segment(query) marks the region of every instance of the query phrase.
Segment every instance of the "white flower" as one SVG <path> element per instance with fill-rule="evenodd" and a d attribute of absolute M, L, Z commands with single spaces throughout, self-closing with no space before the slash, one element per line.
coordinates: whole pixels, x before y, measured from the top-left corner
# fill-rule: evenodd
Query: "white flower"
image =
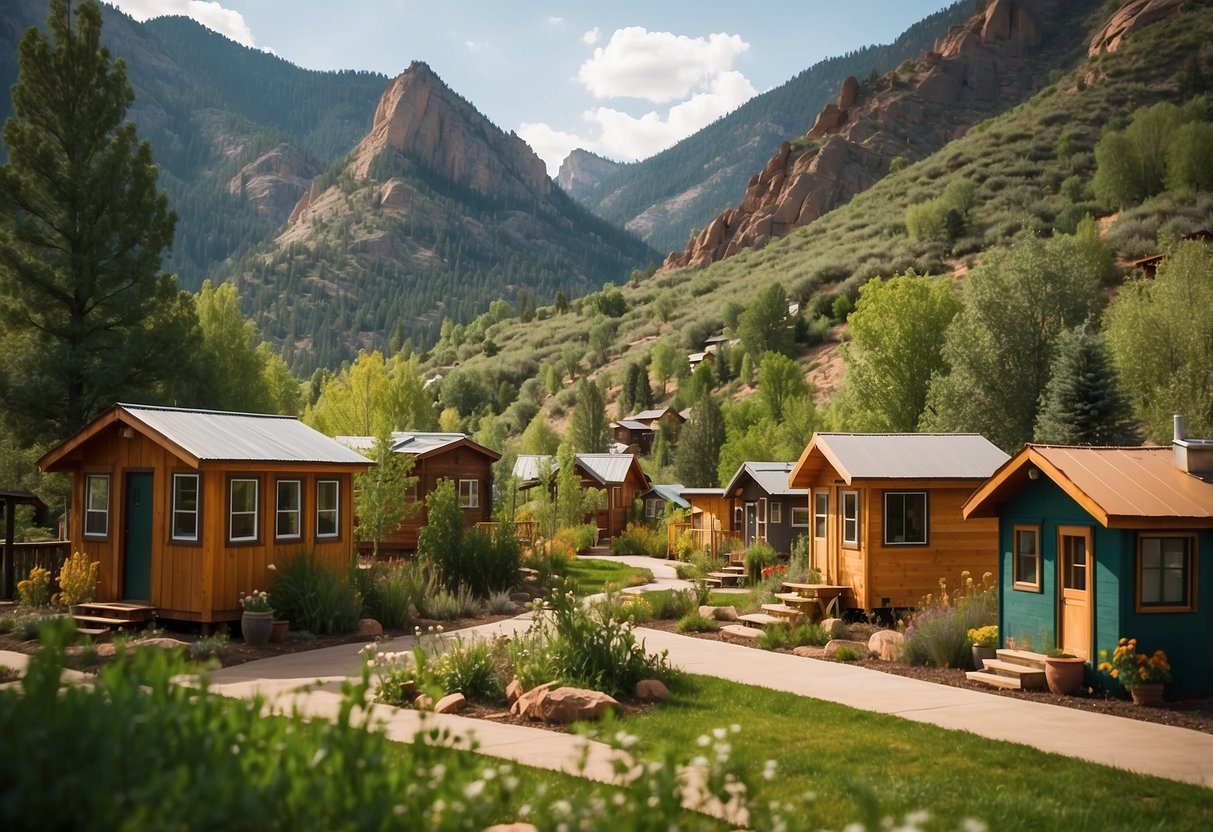
<path fill-rule="evenodd" d="M 964 818 L 962 826 L 964 832 L 988 832 L 988 825 L 983 821 L 976 818 Z"/>
<path fill-rule="evenodd" d="M 711 743 L 711 739 L 706 735 L 702 735 L 697 738 L 696 742 L 698 746 L 703 747 L 707 747 Z"/>
<path fill-rule="evenodd" d="M 475 780 L 467 785 L 463 791 L 464 795 L 469 799 L 474 799 L 484 792 L 486 785 L 485 780 Z"/>
<path fill-rule="evenodd" d="M 778 767 L 777 761 L 773 759 L 770 759 L 766 761 L 762 775 L 765 780 L 770 781 L 774 780 L 776 776 Z"/>

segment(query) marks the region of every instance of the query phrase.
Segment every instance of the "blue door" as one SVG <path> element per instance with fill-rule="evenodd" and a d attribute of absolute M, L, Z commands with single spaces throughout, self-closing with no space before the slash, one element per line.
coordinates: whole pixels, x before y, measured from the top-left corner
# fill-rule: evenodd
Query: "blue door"
<path fill-rule="evenodd" d="M 122 596 L 124 600 L 139 601 L 150 601 L 151 590 L 152 498 L 153 477 L 152 473 L 132 473 L 127 475 L 124 505 L 123 588 Z"/>

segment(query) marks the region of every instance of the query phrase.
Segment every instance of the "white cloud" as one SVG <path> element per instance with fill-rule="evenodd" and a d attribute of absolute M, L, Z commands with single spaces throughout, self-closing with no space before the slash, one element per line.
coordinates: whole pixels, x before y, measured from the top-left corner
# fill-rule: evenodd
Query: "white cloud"
<path fill-rule="evenodd" d="M 564 21 L 564 17 L 552 15 L 547 17 L 547 22 L 551 25 L 555 26 L 559 26 L 563 25 Z"/>
<path fill-rule="evenodd" d="M 550 176 L 555 177 L 563 160 L 573 149 L 580 148 L 590 149 L 595 145 L 591 139 L 572 133 L 557 130 L 545 123 L 523 122 L 516 132 L 535 152 L 545 163 Z"/>
<path fill-rule="evenodd" d="M 467 50 L 472 53 L 478 53 L 489 45 L 486 41 L 481 41 L 465 40 L 464 45 Z"/>
<path fill-rule="evenodd" d="M 735 59 L 749 49 L 749 44 L 738 35 L 719 33 L 697 38 L 665 32 L 649 32 L 641 26 L 615 30 L 606 46 L 595 49 L 592 57 L 582 64 L 577 77 L 596 98 L 630 97 L 644 99 L 659 104 L 686 98 L 693 90 L 701 88 L 722 73 L 732 70 Z"/>
<path fill-rule="evenodd" d="M 251 30 L 240 12 L 223 7 L 220 3 L 207 0 L 106 0 L 138 21 L 164 16 L 183 16 L 188 17 L 240 44 L 254 48 L 258 48 Z"/>
<path fill-rule="evenodd" d="M 596 26 L 595 27 L 585 32 L 582 36 L 582 42 L 588 45 L 594 45 L 599 41 L 600 35 L 600 28 Z"/>

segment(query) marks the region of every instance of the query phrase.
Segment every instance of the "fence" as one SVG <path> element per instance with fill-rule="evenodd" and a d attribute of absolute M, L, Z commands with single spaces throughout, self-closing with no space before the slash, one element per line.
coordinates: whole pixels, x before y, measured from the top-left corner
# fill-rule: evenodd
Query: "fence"
<path fill-rule="evenodd" d="M 13 543 L 11 550 L 3 551 L 4 567 L 0 572 L 0 600 L 15 600 L 17 596 L 16 587 L 17 582 L 25 579 L 33 568 L 40 567 L 47 569 L 55 576 L 70 553 L 70 542 L 64 540 L 27 543 Z M 0 539 L 0 551 L 5 549 L 4 543 Z"/>

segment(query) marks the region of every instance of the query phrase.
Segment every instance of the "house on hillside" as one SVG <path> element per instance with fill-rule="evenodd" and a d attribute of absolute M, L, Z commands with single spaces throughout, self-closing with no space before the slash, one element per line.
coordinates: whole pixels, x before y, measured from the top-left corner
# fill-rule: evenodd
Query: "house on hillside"
<path fill-rule="evenodd" d="M 442 478 L 454 482 L 465 526 L 470 526 L 491 520 L 492 500 L 492 465 L 500 458 L 500 454 L 473 441 L 462 433 L 408 432 L 392 432 L 393 452 L 410 456 L 413 460 L 412 476 L 417 478 L 416 486 L 405 495 L 408 500 L 418 504 L 413 512 L 398 529 L 379 542 L 379 550 L 390 554 L 416 551 L 419 531 L 427 522 L 426 496 L 434 490 Z M 375 436 L 338 436 L 336 441 L 369 456 L 373 455 Z M 363 541 L 360 546 L 369 551 L 370 543 Z"/>
<path fill-rule="evenodd" d="M 946 579 L 950 588 L 957 588 L 965 570 L 978 582 L 985 572 L 995 573 L 997 556 L 997 524 L 990 520 L 964 522 L 961 504 L 1009 457 L 985 438 L 975 434 L 874 434 L 816 433 L 789 474 L 790 486 L 808 490 L 804 509 L 811 517 L 810 564 L 821 573 L 826 583 L 851 587 L 847 603 L 862 610 L 913 607 L 928 593 L 939 593 L 939 579 Z"/>
<path fill-rule="evenodd" d="M 1213 695 L 1213 618 L 1209 605 L 1213 595 L 1213 440 L 1186 440 L 1180 423 L 1171 447 L 1073 447 L 1029 445 L 1001 467 L 964 504 L 965 517 L 999 523 L 999 633 L 1040 650 L 1056 647 L 1096 664 L 1099 649 L 1114 650 L 1120 637 L 1136 637 L 1141 651 L 1166 650 L 1176 677 L 1167 691 L 1191 695 Z"/>
<path fill-rule="evenodd" d="M 678 434 L 687 417 L 683 414 L 668 407 L 662 407 L 642 411 L 614 422 L 610 424 L 615 441 L 626 448 L 635 448 L 642 454 L 649 455 L 655 437 L 659 431 L 664 429 L 671 442 L 676 442 Z"/>
<path fill-rule="evenodd" d="M 650 483 L 634 454 L 605 454 L 577 453 L 574 458 L 582 489 L 595 488 L 605 490 L 605 502 L 592 519 L 598 527 L 600 541 L 617 537 L 626 527 L 629 515 L 637 496 L 650 489 Z M 513 473 L 520 482 L 521 489 L 525 491 L 540 485 L 540 473 L 545 461 L 549 463 L 554 476 L 557 462 L 555 458 L 538 455 L 518 455 Z"/>
<path fill-rule="evenodd" d="M 154 607 L 161 618 L 210 623 L 241 618 L 240 594 L 269 586 L 271 563 L 299 552 L 312 552 L 320 562 L 343 569 L 350 564 L 354 549 L 352 526 L 352 477 L 370 468 L 370 460 L 290 417 L 117 404 L 37 461 L 42 471 L 72 473 L 69 536 L 73 548 L 100 562 L 99 601 L 129 601 Z"/>
<path fill-rule="evenodd" d="M 807 493 L 804 489 L 791 487 L 787 478 L 793 463 L 779 462 L 748 461 L 743 463 L 722 490 L 730 503 L 733 515 L 732 529 L 739 534 L 743 545 L 747 548 L 756 541 L 764 541 L 780 554 L 789 555 L 794 539 L 808 533 Z"/>

